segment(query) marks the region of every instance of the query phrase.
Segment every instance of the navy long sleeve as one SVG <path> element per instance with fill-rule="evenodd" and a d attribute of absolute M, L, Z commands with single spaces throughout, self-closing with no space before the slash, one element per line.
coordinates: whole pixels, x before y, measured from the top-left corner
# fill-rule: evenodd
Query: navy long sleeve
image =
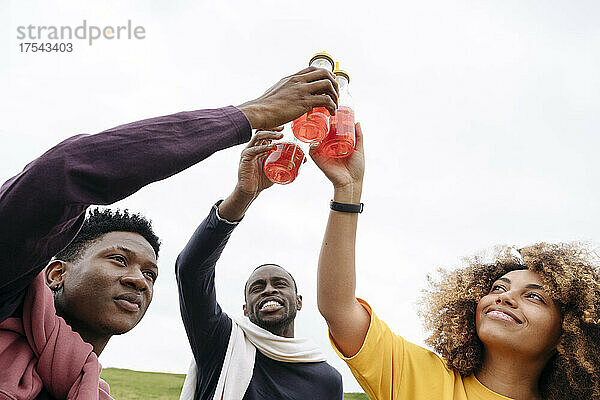
<path fill-rule="evenodd" d="M 184 112 L 122 125 L 94 135 L 85 134 L 72 137 L 60 143 L 26 166 L 23 171 L 6 182 L 0 189 L 0 318 L 0 322 L 12 315 L 21 303 L 29 283 L 45 266 L 51 257 L 66 246 L 74 237 L 81 226 L 88 206 L 110 204 L 131 195 L 147 184 L 169 177 L 199 162 L 217 151 L 250 140 L 251 127 L 244 114 L 233 106 L 218 109 Z"/>
<path fill-rule="evenodd" d="M 198 383 L 196 389 L 196 399 L 211 399 L 214 394 L 225 356 L 231 332 L 232 321 L 221 309 L 216 299 L 215 280 L 215 266 L 235 226 L 218 220 L 215 205 L 209 214 L 196 230 L 186 246 L 178 257 L 176 264 L 176 274 L 179 291 L 180 307 L 183 321 L 198 369 Z"/>
<path fill-rule="evenodd" d="M 179 291 L 180 307 L 184 324 L 196 363 L 198 371 L 195 396 L 195 400 L 208 400 L 213 399 L 231 335 L 232 319 L 222 311 L 217 301 L 215 286 L 215 266 L 235 226 L 218 219 L 216 211 L 217 206 L 213 206 L 209 214 L 196 230 L 176 261 L 176 273 Z M 326 362 L 306 363 L 289 363 L 273 360 L 256 351 L 253 374 L 243 400 L 268 400 L 279 399 L 302 400 L 341 400 L 343 396 L 341 374 Z M 253 266 L 247 266 L 250 272 Z"/>

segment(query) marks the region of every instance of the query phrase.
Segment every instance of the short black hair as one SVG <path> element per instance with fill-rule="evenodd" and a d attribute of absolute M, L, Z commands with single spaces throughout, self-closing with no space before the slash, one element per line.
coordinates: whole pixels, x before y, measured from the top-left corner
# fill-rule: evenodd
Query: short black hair
<path fill-rule="evenodd" d="M 292 281 L 294 285 L 295 292 L 297 295 L 298 291 L 296 281 L 291 273 L 281 266 L 277 264 L 273 263 L 266 263 L 260 265 L 253 270 L 251 274 L 255 271 L 262 267 L 269 266 L 275 266 L 285 271 L 292 279 Z M 244 295 L 246 301 L 246 293 L 248 281 L 248 279 L 245 283 L 244 290 Z"/>
<path fill-rule="evenodd" d="M 68 246 L 56 254 L 54 258 L 69 262 L 75 261 L 82 255 L 84 250 L 92 243 L 106 233 L 118 231 L 137 233 L 146 239 L 153 249 L 157 258 L 161 242 L 152 229 L 151 221 L 147 219 L 138 213 L 131 215 L 127 209 L 122 211 L 118 210 L 104 209 L 103 210 L 96 208 L 89 212 L 81 228 L 75 237 Z"/>

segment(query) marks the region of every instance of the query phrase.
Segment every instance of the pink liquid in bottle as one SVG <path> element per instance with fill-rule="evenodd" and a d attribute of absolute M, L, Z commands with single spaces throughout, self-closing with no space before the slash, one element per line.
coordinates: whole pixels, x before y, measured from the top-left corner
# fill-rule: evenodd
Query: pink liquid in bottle
<path fill-rule="evenodd" d="M 327 135 L 329 124 L 330 112 L 324 107 L 315 107 L 292 122 L 292 129 L 293 133 L 297 139 L 303 142 L 310 143 L 320 142 Z M 318 68 L 322 68 L 332 72 L 334 68 L 334 61 L 332 57 L 325 52 L 321 52 L 314 55 L 309 62 L 309 65 Z"/>
<path fill-rule="evenodd" d="M 264 172 L 268 179 L 275 183 L 282 184 L 287 184 L 293 182 L 297 176 L 300 166 L 305 160 L 305 156 L 300 147 L 295 144 L 288 142 L 275 143 L 276 148 L 270 152 L 264 163 Z"/>
<path fill-rule="evenodd" d="M 292 122 L 292 130 L 296 138 L 307 143 L 314 143 L 319 142 L 325 138 L 328 132 L 330 114 L 326 107 L 316 107 L 303 115 Z"/>
<path fill-rule="evenodd" d="M 319 154 L 331 158 L 343 158 L 348 156 L 354 151 L 355 145 L 354 111 L 350 107 L 340 106 L 337 111 L 336 115 L 330 118 L 329 132 L 326 137 L 321 143 L 318 148 Z"/>

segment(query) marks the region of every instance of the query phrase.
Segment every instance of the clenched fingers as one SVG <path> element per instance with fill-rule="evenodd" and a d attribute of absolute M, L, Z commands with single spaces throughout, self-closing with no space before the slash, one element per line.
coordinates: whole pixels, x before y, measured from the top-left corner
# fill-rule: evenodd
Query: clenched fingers
<path fill-rule="evenodd" d="M 336 76 L 332 72 L 322 68 L 317 68 L 311 67 L 315 69 L 311 71 L 301 75 L 305 82 L 311 82 L 320 80 L 325 79 L 329 80 L 335 88 L 336 92 L 338 89 L 338 85 L 336 81 Z"/>
<path fill-rule="evenodd" d="M 267 144 L 265 145 L 260 145 L 248 148 L 245 149 L 242 153 L 242 159 L 251 160 L 256 158 L 276 148 L 276 145 L 272 144 Z"/>
<path fill-rule="evenodd" d="M 335 75 L 330 71 L 326 69 L 322 68 L 318 68 L 313 66 L 310 66 L 289 76 L 286 78 L 297 77 L 302 77 L 306 83 L 315 80 L 322 79 L 328 77 L 335 81 Z"/>
<path fill-rule="evenodd" d="M 315 81 L 308 84 L 310 90 L 312 94 L 325 94 L 331 97 L 333 101 L 337 106 L 338 102 L 338 93 L 334 87 L 330 80 L 323 79 L 321 80 Z"/>
<path fill-rule="evenodd" d="M 266 131 L 258 130 L 252 138 L 248 145 L 246 147 L 247 149 L 259 145 L 270 144 L 272 140 L 277 140 L 282 138 L 283 134 L 279 132 L 275 131 Z"/>
<path fill-rule="evenodd" d="M 313 95 L 308 99 L 310 103 L 310 108 L 319 107 L 326 107 L 331 115 L 335 115 L 337 106 L 336 104 L 328 94 L 322 94 L 318 95 Z"/>

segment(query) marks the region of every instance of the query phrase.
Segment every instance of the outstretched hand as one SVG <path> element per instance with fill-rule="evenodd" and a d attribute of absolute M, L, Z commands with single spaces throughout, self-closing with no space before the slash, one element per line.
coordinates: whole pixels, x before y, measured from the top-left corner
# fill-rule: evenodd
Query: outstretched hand
<path fill-rule="evenodd" d="M 276 128 L 275 131 L 258 131 L 254 136 L 246 147 L 242 152 L 238 169 L 238 181 L 234 190 L 218 207 L 220 216 L 230 221 L 239 221 L 244 215 L 247 209 L 260 193 L 263 190 L 274 184 L 265 176 L 263 169 L 264 162 L 268 155 L 270 150 L 274 149 L 275 145 L 271 144 L 273 140 L 281 139 L 283 134 L 279 133 L 283 128 Z"/>
<path fill-rule="evenodd" d="M 253 129 L 270 129 L 280 126 L 297 118 L 315 107 L 326 107 L 334 116 L 338 102 L 338 85 L 333 74 L 325 69 L 312 67 L 308 67 L 292 75 L 285 77 L 269 89 L 259 98 L 245 103 L 237 107 L 247 116 Z"/>
<path fill-rule="evenodd" d="M 243 151 L 241 155 L 238 171 L 238 182 L 236 188 L 240 193 L 253 199 L 256 198 L 261 191 L 273 185 L 273 183 L 268 179 L 264 173 L 263 166 L 264 162 L 270 151 L 276 147 L 272 143 L 273 140 L 281 139 L 284 135 L 280 132 L 283 128 L 276 128 L 275 131 L 257 131 L 257 132 Z"/>
<path fill-rule="evenodd" d="M 311 145 L 310 151 L 310 155 L 315 163 L 332 183 L 335 189 L 362 185 L 364 170 L 364 158 L 363 137 L 360 123 L 355 124 L 356 138 L 356 142 L 355 149 L 351 155 L 345 158 L 329 158 L 319 154 L 318 145 Z"/>

